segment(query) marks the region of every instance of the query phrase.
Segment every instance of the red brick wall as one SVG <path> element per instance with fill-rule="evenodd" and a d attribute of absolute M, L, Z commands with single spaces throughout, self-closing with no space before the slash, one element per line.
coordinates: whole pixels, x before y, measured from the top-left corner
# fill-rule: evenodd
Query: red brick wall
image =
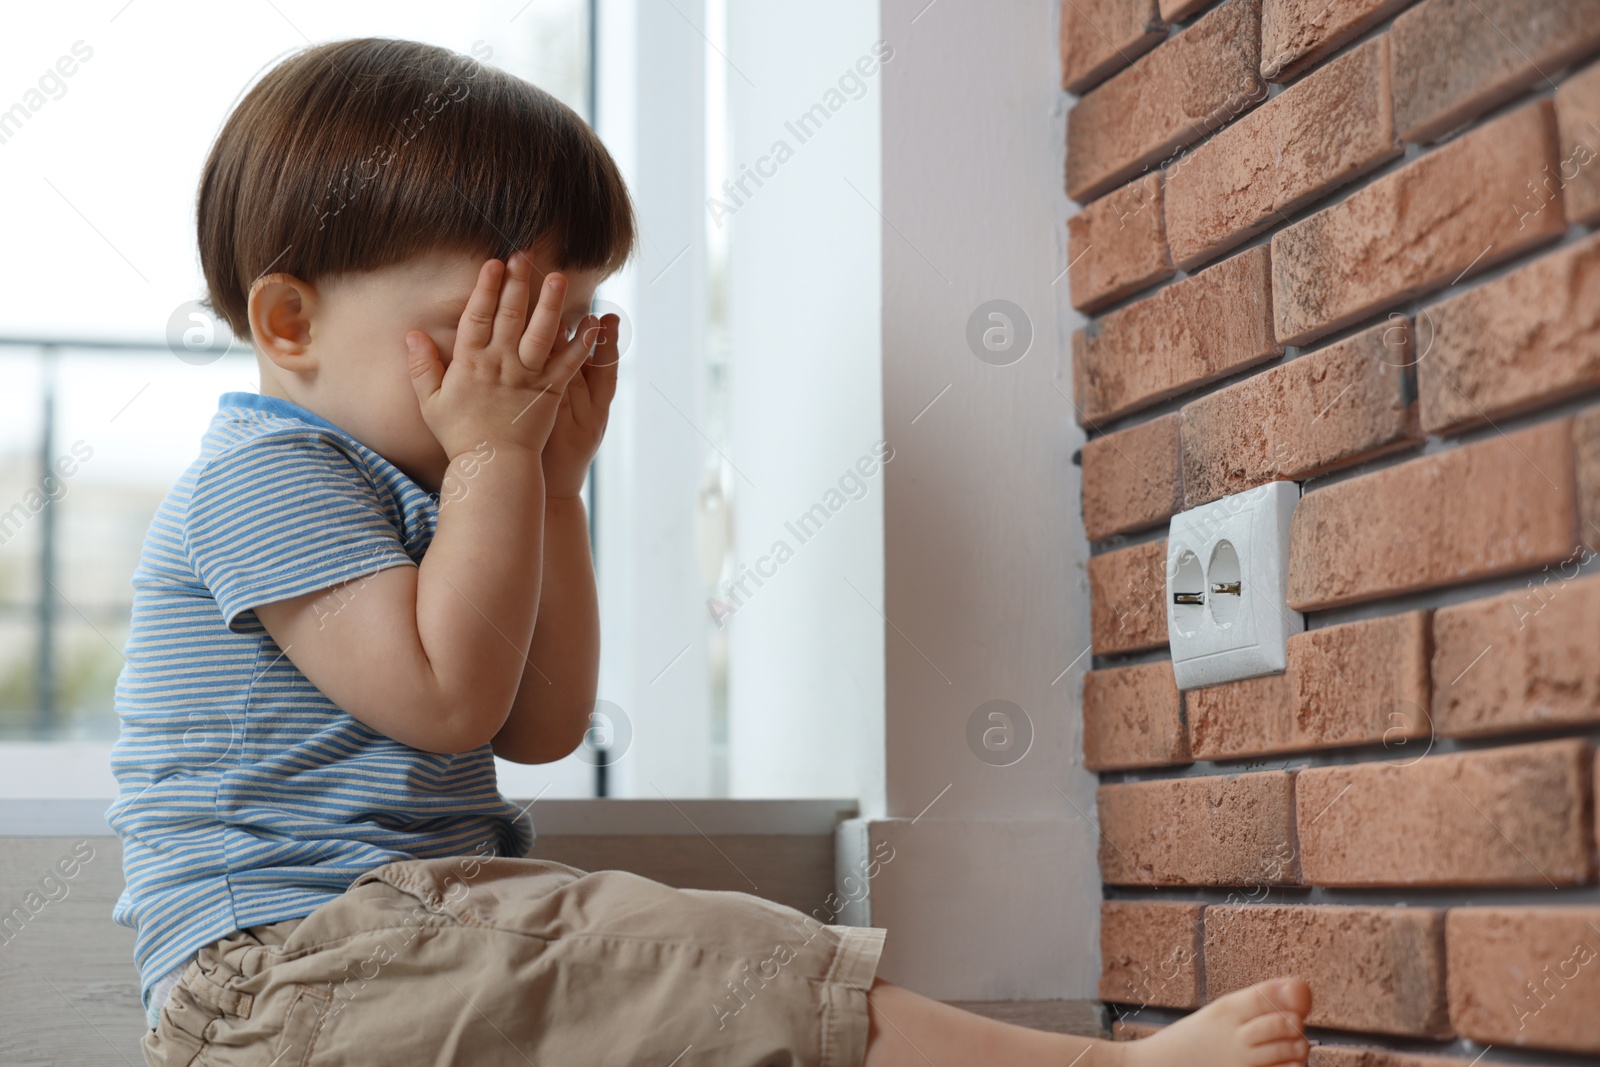
<path fill-rule="evenodd" d="M 1082 208 L 1068 223 L 1070 301 L 1089 321 L 1071 338 L 1075 401 L 1088 441 L 1081 454 L 1095 664 L 1084 682 L 1084 761 L 1102 775 L 1098 811 L 1104 895 L 1101 996 L 1116 1008 L 1119 1034 L 1135 1035 L 1261 977 L 1298 972 L 1314 987 L 1314 1066 L 1394 1067 L 1498 1060 L 1510 1046 L 1542 1050 L 1540 1063 L 1592 1063 L 1600 1052 L 1600 899 L 1595 796 L 1600 719 L 1600 463 L 1600 109 L 1600 0 L 1062 0 L 1063 88 L 1077 95 L 1067 121 L 1066 191 Z M 1173 513 L 1277 478 L 1303 484 L 1291 534 L 1289 596 L 1308 628 L 1290 640 L 1288 672 L 1179 694 L 1168 662 L 1163 573 L 1165 524 Z"/>

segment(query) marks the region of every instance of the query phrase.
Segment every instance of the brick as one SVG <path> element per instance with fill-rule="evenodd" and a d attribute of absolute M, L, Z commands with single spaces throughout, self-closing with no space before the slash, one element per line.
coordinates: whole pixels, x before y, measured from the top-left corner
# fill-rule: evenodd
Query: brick
<path fill-rule="evenodd" d="M 1324 886 L 1420 885 L 1443 886 L 1500 885 L 1541 887 L 1584 884 L 1590 880 L 1592 839 L 1588 801 L 1591 756 L 1585 739 L 1576 738 L 1405 760 L 1300 770 L 1297 782 L 1297 820 L 1303 872 L 1307 883 Z"/>
<path fill-rule="evenodd" d="M 1168 28 L 1159 15 L 1156 0 L 1064 0 L 1061 9 L 1062 88 L 1079 95 L 1166 39 Z"/>
<path fill-rule="evenodd" d="M 1414 612 L 1311 630 L 1288 637 L 1288 671 L 1194 690 L 1186 694 L 1194 758 L 1213 760 L 1358 744 L 1384 743 L 1397 755 L 1426 749 L 1426 743 L 1407 744 L 1429 735 L 1429 612 Z"/>
<path fill-rule="evenodd" d="M 1223 4 L 1078 100 L 1067 121 L 1066 190 L 1071 198 L 1083 204 L 1166 158 L 1175 150 L 1199 140 L 1266 97 L 1258 72 L 1259 0 L 1227 0 Z"/>
<path fill-rule="evenodd" d="M 1082 450 L 1083 505 L 1087 537 L 1094 540 L 1155 525 L 1183 509 L 1184 494 L 1179 453 L 1179 414 L 1171 413 L 1145 423 L 1087 441 Z"/>
<path fill-rule="evenodd" d="M 1073 307 L 1088 314 L 1172 276 L 1176 272 L 1167 248 L 1163 203 L 1163 177 L 1159 170 L 1118 189 L 1086 207 L 1068 219 L 1069 291 Z"/>
<path fill-rule="evenodd" d="M 1571 420 L 1539 425 L 1415 459 L 1304 494 L 1297 506 L 1291 523 L 1288 598 L 1293 610 L 1312 611 L 1538 567 L 1567 558 L 1578 544 Z"/>
<path fill-rule="evenodd" d="M 1402 138 L 1412 141 L 1430 141 L 1535 85 L 1545 83 L 1545 71 L 1556 71 L 1600 47 L 1600 23 L 1593 0 L 1425 0 L 1396 17 L 1389 34 L 1393 42 L 1395 119 Z"/>
<path fill-rule="evenodd" d="M 1479 1061 L 1465 1058 L 1441 1057 L 1397 1052 L 1385 1049 L 1321 1044 L 1313 1047 L 1307 1061 L 1307 1067 L 1472 1067 Z"/>
<path fill-rule="evenodd" d="M 1197 777 L 1102 785 L 1097 793 L 1100 828 L 1099 860 L 1103 881 L 1109 884 L 1220 886 L 1300 885 L 1298 860 L 1293 854 L 1294 775 L 1279 770 L 1238 775 Z"/>
<path fill-rule="evenodd" d="M 1600 233 L 1578 243 L 1553 251 L 1510 273 L 1422 310 L 1417 317 L 1417 343 L 1424 355 L 1416 361 L 1423 427 L 1430 433 L 1451 432 L 1545 405 L 1600 386 Z M 1547 211 L 1559 219 L 1559 207 L 1552 205 Z"/>
<path fill-rule="evenodd" d="M 1586 553 L 1551 566 L 1528 581 L 1526 588 L 1439 609 L 1434 615 L 1433 718 L 1436 731 L 1446 737 L 1484 736 L 1528 729 L 1600 724 L 1600 658 L 1595 655 L 1596 638 L 1600 635 L 1600 576 L 1576 577 L 1578 564 L 1588 557 Z"/>
<path fill-rule="evenodd" d="M 1087 570 L 1090 587 L 1092 648 L 1095 655 L 1126 653 L 1164 646 L 1167 642 L 1165 602 L 1165 539 L 1092 556 L 1088 561 Z"/>
<path fill-rule="evenodd" d="M 1183 722 L 1180 698 L 1170 661 L 1086 672 L 1084 680 L 1083 713 L 1083 743 L 1086 768 L 1097 771 L 1163 766 L 1190 762 L 1188 738 Z"/>
<path fill-rule="evenodd" d="M 1589 550 L 1600 552 L 1600 406 L 1581 413 L 1574 418 L 1573 433 L 1580 516 L 1580 534 Z"/>
<path fill-rule="evenodd" d="M 1205 914 L 1206 984 L 1209 1000 L 1283 974 L 1294 974 L 1305 979 L 1312 989 L 1313 1007 L 1306 1021 L 1311 1026 L 1435 1038 L 1452 1036 L 1447 1011 L 1444 948 L 1444 912 L 1439 909 L 1253 905 L 1209 906 Z"/>
<path fill-rule="evenodd" d="M 1572 1052 L 1600 1053 L 1600 918 L 1600 906 L 1480 907 L 1451 909 L 1446 920 L 1450 1015 L 1457 1031 L 1479 1043 L 1526 1046 Z"/>
<path fill-rule="evenodd" d="M 1298 480 L 1422 442 L 1416 407 L 1406 396 L 1405 367 L 1411 362 L 1408 323 L 1404 318 L 1379 326 L 1250 377 L 1198 399 L 1180 410 L 1185 509 L 1274 480 Z"/>
<path fill-rule="evenodd" d="M 1555 167 L 1556 139 L 1552 102 L 1539 100 L 1506 114 L 1372 182 L 1344 200 L 1277 233 L 1272 240 L 1273 302 L 1277 339 L 1284 344 L 1301 344 L 1504 260 L 1534 246 L 1558 239 L 1567 227 L 1559 209 L 1519 215 L 1530 182 L 1539 182 L 1546 167 Z"/>
<path fill-rule="evenodd" d="M 1117 1041 L 1126 1041 L 1142 1039 L 1151 1036 L 1163 1028 L 1159 1025 L 1118 1019 L 1112 1023 L 1112 1040 Z"/>
<path fill-rule="evenodd" d="M 1561 184 L 1568 221 L 1588 225 L 1600 222 L 1600 62 L 1565 80 L 1558 88 L 1554 97 L 1558 123 L 1560 167 L 1557 177 Z"/>
<path fill-rule="evenodd" d="M 1074 385 L 1080 424 L 1091 425 L 1132 412 L 1282 354 L 1282 347 L 1273 340 L 1270 251 L 1264 245 L 1227 259 L 1085 326 L 1073 334 Z"/>
<path fill-rule="evenodd" d="M 1232 248 L 1331 191 L 1399 155 L 1390 114 L 1388 40 L 1381 36 L 1317 71 L 1244 116 L 1172 164 L 1167 171 L 1166 226 L 1173 260 L 1186 271 Z"/>
<path fill-rule="evenodd" d="M 1294 76 L 1414 0 L 1342 0 L 1334 4 L 1323 0 L 1263 0 L 1261 19 L 1261 51 L 1260 74 L 1270 81 L 1282 81 Z"/>
<path fill-rule="evenodd" d="M 1101 906 L 1100 940 L 1102 965 L 1098 996 L 1104 1001 L 1173 1008 L 1195 1008 L 1201 1006 L 1200 980 L 1203 903 L 1104 901 Z"/>

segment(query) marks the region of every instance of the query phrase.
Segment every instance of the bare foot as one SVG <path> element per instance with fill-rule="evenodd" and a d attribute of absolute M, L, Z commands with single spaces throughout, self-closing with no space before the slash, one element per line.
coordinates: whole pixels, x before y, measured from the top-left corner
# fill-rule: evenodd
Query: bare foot
<path fill-rule="evenodd" d="M 1279 1065 L 1304 1065 L 1310 1046 L 1303 1036 L 1304 1019 L 1312 1007 L 1311 988 L 1300 978 L 1278 978 L 1228 994 L 1149 1037 L 1126 1044 L 1123 1067 L 1272 1067 Z"/>

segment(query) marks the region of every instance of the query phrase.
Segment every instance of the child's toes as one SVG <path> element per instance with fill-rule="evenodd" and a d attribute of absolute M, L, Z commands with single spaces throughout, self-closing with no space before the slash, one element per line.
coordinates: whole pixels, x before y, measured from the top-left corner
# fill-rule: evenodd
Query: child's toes
<path fill-rule="evenodd" d="M 1263 1045 L 1279 1041 L 1296 1039 L 1303 1036 L 1301 1020 L 1296 1016 L 1286 1013 L 1270 1012 L 1252 1019 L 1241 1026 L 1239 1030 L 1239 1035 L 1243 1043 L 1248 1047 Z"/>
<path fill-rule="evenodd" d="M 1259 983 L 1251 989 L 1257 993 L 1257 1005 L 1264 1009 L 1268 1007 L 1303 1018 L 1309 1014 L 1312 1006 L 1312 994 L 1309 986 L 1304 980 L 1297 977 L 1289 977 Z"/>
<path fill-rule="evenodd" d="M 1275 1041 L 1249 1048 L 1246 1053 L 1247 1063 L 1252 1067 L 1275 1067 L 1288 1064 L 1303 1065 L 1309 1052 L 1309 1043 L 1301 1037 L 1296 1039 Z"/>
<path fill-rule="evenodd" d="M 1310 989 L 1302 980 L 1297 978 L 1280 978 L 1261 982 L 1225 995 L 1214 1002 L 1216 1007 L 1227 1013 L 1240 1024 L 1262 1016 L 1280 1016 L 1286 1014 L 1303 1018 L 1310 1010 Z"/>

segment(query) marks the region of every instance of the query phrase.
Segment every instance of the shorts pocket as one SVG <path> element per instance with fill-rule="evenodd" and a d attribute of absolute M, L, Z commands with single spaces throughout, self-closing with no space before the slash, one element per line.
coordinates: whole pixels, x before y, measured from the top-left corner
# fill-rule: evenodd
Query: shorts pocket
<path fill-rule="evenodd" d="M 327 1016 L 332 994 L 307 986 L 300 986 L 291 1001 L 278 1040 L 273 1048 L 272 1067 L 305 1067 L 312 1062 L 313 1052 Z"/>

